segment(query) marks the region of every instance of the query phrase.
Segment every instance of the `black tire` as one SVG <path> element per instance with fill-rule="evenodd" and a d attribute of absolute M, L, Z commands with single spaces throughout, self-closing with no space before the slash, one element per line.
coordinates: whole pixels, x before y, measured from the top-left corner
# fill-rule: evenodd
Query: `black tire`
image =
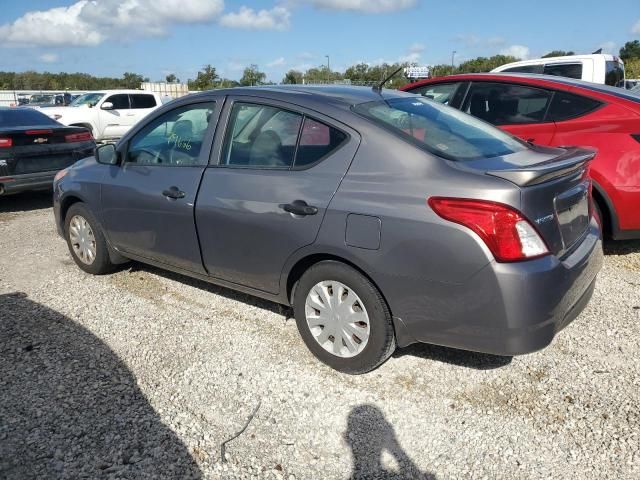
<path fill-rule="evenodd" d="M 85 272 L 96 275 L 100 275 L 112 272 L 116 267 L 110 260 L 107 244 L 103 234 L 94 216 L 88 208 L 82 203 L 75 203 L 69 209 L 66 214 L 65 221 L 65 237 L 71 256 L 77 265 Z M 84 218 L 89 225 L 94 237 L 95 243 L 95 257 L 91 263 L 86 263 L 81 260 L 73 247 L 70 237 L 70 221 L 77 216 Z"/>
<path fill-rule="evenodd" d="M 595 212 L 598 217 L 600 226 L 601 226 L 601 238 L 605 238 L 607 234 L 606 229 L 607 231 L 607 225 L 606 220 L 603 216 L 603 212 L 601 207 L 600 206 L 599 202 L 594 199 L 593 202 L 593 206 L 595 210 Z"/>
<path fill-rule="evenodd" d="M 373 370 L 389 358 L 395 349 L 396 343 L 391 314 L 387 305 L 378 289 L 362 274 L 348 265 L 335 261 L 323 261 L 314 265 L 305 272 L 300 279 L 295 289 L 294 304 L 294 313 L 299 332 L 310 351 L 322 362 L 340 372 L 350 374 L 362 374 Z M 336 281 L 343 284 L 360 298 L 368 315 L 370 331 L 368 340 L 363 350 L 350 358 L 343 358 L 325 350 L 315 339 L 308 325 L 305 312 L 305 305 L 308 294 L 315 285 L 324 281 Z"/>

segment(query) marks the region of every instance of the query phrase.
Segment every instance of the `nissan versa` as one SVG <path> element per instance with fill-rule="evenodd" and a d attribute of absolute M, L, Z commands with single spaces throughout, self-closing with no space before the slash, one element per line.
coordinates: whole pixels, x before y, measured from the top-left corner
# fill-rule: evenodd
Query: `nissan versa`
<path fill-rule="evenodd" d="M 78 266 L 86 272 L 103 275 L 130 258 L 293 306 L 299 332 L 309 349 L 323 362 L 345 373 L 364 373 L 381 364 L 397 347 L 423 342 L 503 355 L 523 354 L 543 348 L 580 313 L 590 299 L 602 260 L 601 231 L 593 211 L 588 170 L 593 151 L 532 146 L 457 110 L 411 94 L 369 88 L 297 86 L 219 90 L 190 95 L 159 108 L 134 127 L 116 145 L 100 145 L 95 154 L 58 173 L 54 187 L 54 208 L 57 226 Z"/>

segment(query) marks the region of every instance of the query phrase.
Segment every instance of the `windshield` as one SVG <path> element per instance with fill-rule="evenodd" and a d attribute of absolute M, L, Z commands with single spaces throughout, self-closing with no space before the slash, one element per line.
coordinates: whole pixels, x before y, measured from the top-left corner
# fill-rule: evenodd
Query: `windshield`
<path fill-rule="evenodd" d="M 30 102 L 28 102 L 32 104 L 41 103 L 47 103 L 52 102 L 53 98 L 53 95 L 33 95 L 30 98 Z"/>
<path fill-rule="evenodd" d="M 80 96 L 75 99 L 69 106 L 77 107 L 85 105 L 95 106 L 98 102 L 105 94 L 101 93 L 88 93 Z"/>
<path fill-rule="evenodd" d="M 398 98 L 364 103 L 354 107 L 355 112 L 366 117 L 417 145 L 437 155 L 452 160 L 470 160 L 507 155 L 528 149 L 523 143 L 489 124 L 454 109 L 420 97 L 414 98 Z"/>

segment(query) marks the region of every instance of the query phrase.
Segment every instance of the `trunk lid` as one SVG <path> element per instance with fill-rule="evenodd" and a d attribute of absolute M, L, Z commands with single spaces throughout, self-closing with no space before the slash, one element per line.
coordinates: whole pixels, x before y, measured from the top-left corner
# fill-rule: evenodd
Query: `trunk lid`
<path fill-rule="evenodd" d="M 503 157 L 474 161 L 467 164 L 473 168 L 483 170 L 484 174 L 504 179 L 518 186 L 521 191 L 521 201 L 520 210 L 536 228 L 553 254 L 561 256 L 568 251 L 583 237 L 589 226 L 591 214 L 591 181 L 588 170 L 589 164 L 595 155 L 596 151 L 580 148 L 560 149 L 534 146 L 530 150 Z"/>
<path fill-rule="evenodd" d="M 11 140 L 11 147 L 0 148 L 0 177 L 41 172 L 56 171 L 67 167 L 79 159 L 92 154 L 95 146 L 94 141 L 68 142 L 65 136 L 84 132 L 88 130 L 77 127 L 51 127 L 35 126 L 33 127 L 21 127 L 17 129 L 3 129 L 0 133 L 0 138 Z"/>

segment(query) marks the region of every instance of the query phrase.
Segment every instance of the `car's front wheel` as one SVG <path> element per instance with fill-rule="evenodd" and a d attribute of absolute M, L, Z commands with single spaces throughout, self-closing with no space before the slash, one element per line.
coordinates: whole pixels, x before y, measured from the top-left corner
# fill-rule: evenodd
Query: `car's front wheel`
<path fill-rule="evenodd" d="M 295 290 L 294 311 L 298 329 L 306 345 L 318 359 L 335 369 L 344 373 L 355 374 L 365 373 L 375 368 L 385 361 L 393 352 L 396 345 L 391 315 L 384 299 L 376 287 L 363 275 L 352 267 L 336 261 L 324 261 L 313 266 L 301 277 Z"/>
<path fill-rule="evenodd" d="M 74 261 L 85 272 L 97 275 L 108 273 L 114 270 L 114 264 L 110 261 L 107 244 L 103 234 L 95 218 L 89 209 L 83 203 L 75 203 L 68 209 L 65 219 L 65 235 L 69 250 Z"/>

